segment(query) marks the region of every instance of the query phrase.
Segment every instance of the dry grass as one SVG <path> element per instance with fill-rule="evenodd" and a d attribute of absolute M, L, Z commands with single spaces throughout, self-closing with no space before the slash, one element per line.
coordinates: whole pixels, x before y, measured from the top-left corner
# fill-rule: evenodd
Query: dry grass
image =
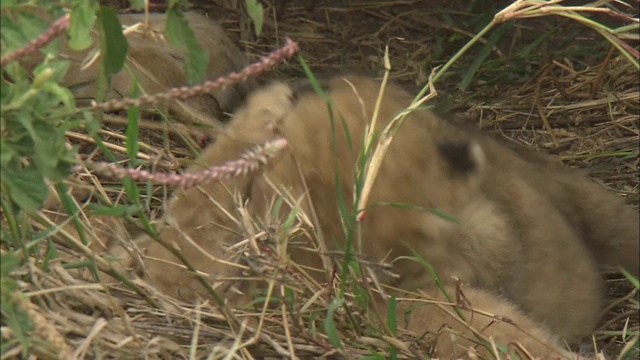
<path fill-rule="evenodd" d="M 10 276 L 20 280 L 16 302 L 35 325 L 29 355 L 22 354 L 19 339 L 2 317 L 3 359 L 33 358 L 54 359 L 59 353 L 87 359 L 198 359 L 347 357 L 360 359 L 374 349 L 388 359 L 390 344 L 399 349 L 398 358 L 421 358 L 417 346 L 427 349 L 426 340 L 401 336 L 384 336 L 375 314 L 359 310 L 353 293 L 347 293 L 347 309 L 340 308 L 332 315 L 344 347 L 337 351 L 324 331 L 328 308 L 339 279 L 335 275 L 331 284 L 317 284 L 304 276 L 305 270 L 292 263 L 282 277 L 297 289 L 295 301 L 266 310 L 259 307 L 234 311 L 240 322 L 262 311 L 264 323 L 260 332 L 232 326 L 210 301 L 195 306 L 165 297 L 140 281 L 134 284 L 155 302 L 155 306 L 122 284 L 94 283 L 86 273 L 80 277 L 78 268 L 87 267 L 88 257 L 68 247 L 59 237 L 47 244 L 36 231 L 34 239 L 39 239 L 41 258 L 30 258 Z M 467 88 L 459 89 L 463 75 L 489 38 L 484 39 L 449 70 L 437 86 L 440 94 L 436 101 L 443 112 L 455 110 L 467 122 L 498 132 L 510 139 L 552 153 L 569 165 L 580 167 L 637 206 L 638 192 L 638 155 L 640 99 L 638 69 L 597 34 L 576 23 L 552 17 L 518 21 L 509 33 L 490 46 L 490 57 Z M 437 7 L 426 1 L 352 2 L 319 2 L 313 13 L 305 9 L 306 1 L 291 1 L 281 19 L 267 18 L 262 39 L 252 40 L 245 19 L 219 0 L 199 7 L 224 17 L 224 25 L 239 39 L 250 56 L 258 57 L 277 47 L 285 34 L 301 44 L 303 56 L 316 74 L 357 71 L 382 76 L 384 45 L 390 45 L 391 79 L 417 91 L 425 85 L 432 69 L 445 62 L 480 29 L 473 22 L 482 16 L 454 9 L 467 9 L 466 2 L 439 2 Z M 608 282 L 611 296 L 622 299 L 608 309 L 595 339 L 599 348 L 617 354 L 629 341 L 621 332 L 638 328 L 638 304 L 636 291 L 625 281 L 613 276 Z M 150 120 L 142 125 L 139 158 L 156 171 L 176 171 L 193 158 L 195 150 L 168 130 L 162 131 Z M 127 159 L 120 119 L 115 114 L 106 120 L 102 139 L 120 159 Z M 104 201 L 125 202 L 121 184 L 84 173 L 78 179 L 98 189 Z M 159 217 L 169 190 L 157 186 L 141 201 L 151 218 Z M 102 159 L 101 153 L 81 134 L 68 136 L 91 159 Z M 269 76 L 274 77 L 304 76 L 300 65 L 294 61 Z M 532 43 L 531 28 L 548 35 L 532 52 L 522 56 L 522 49 Z M 281 296 L 281 287 L 273 282 L 274 295 Z M 263 273 L 272 274 L 275 269 L 264 266 Z M 637 50 L 637 38 L 627 40 Z M 604 16 L 603 21 L 616 21 Z"/>

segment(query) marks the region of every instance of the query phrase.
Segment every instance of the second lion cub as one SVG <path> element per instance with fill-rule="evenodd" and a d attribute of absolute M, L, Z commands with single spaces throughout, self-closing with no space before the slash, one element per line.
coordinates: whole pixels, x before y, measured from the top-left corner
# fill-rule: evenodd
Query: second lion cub
<path fill-rule="evenodd" d="M 487 327 L 491 321 L 476 314 L 468 317 L 475 328 L 503 344 L 515 341 L 525 344 L 534 356 L 569 356 L 555 336 L 572 343 L 591 332 L 599 316 L 603 294 L 598 265 L 623 266 L 638 275 L 638 220 L 636 214 L 615 196 L 569 169 L 546 170 L 545 165 L 528 161 L 494 140 L 455 126 L 426 111 L 415 111 L 405 119 L 385 156 L 369 197 L 370 206 L 361 227 L 362 254 L 372 261 L 390 260 L 399 278 L 381 277 L 382 282 L 402 289 L 422 291 L 429 297 L 442 298 L 423 265 L 411 259 L 410 246 L 432 265 L 449 290 L 454 291 L 455 277 L 467 285 L 467 299 L 487 312 L 506 316 L 538 338 L 539 342 L 503 323 Z M 275 194 L 287 192 L 305 214 L 317 219 L 318 228 L 308 233 L 322 233 L 326 245 L 334 249 L 345 245 L 345 233 L 339 213 L 339 193 L 351 212 L 365 130 L 374 112 L 381 83 L 354 75 L 330 80 L 325 90 L 332 103 L 331 113 L 324 98 L 311 91 L 294 91 L 282 83 L 273 84 L 251 94 L 244 108 L 235 115 L 226 134 L 204 152 L 199 162 L 208 166 L 238 157 L 239 153 L 278 134 L 288 139 L 290 152 L 262 174 L 176 191 L 169 205 L 166 223 L 159 236 L 178 247 L 196 269 L 210 275 L 212 283 L 224 280 L 223 276 L 237 277 L 242 271 L 225 253 L 223 244 L 232 245 L 247 236 L 236 218 L 237 193 L 246 202 L 249 215 L 258 220 L 275 215 L 271 205 Z M 172 272 L 166 261 L 179 262 L 167 250 L 147 237 L 137 242 L 147 252 L 142 275 L 163 292 L 190 299 L 206 294 L 190 273 L 176 266 Z M 414 310 L 415 320 L 404 326 L 415 333 L 435 332 L 443 326 L 460 330 L 460 322 L 441 314 L 436 306 L 425 306 Z M 384 90 L 376 131 L 383 128 L 410 103 L 411 96 L 390 84 Z M 321 268 L 318 251 L 293 248 L 287 249 L 296 263 Z M 448 344 L 437 341 L 439 356 L 462 355 L 469 343 Z M 283 205 L 277 215 L 285 219 L 291 209 Z M 441 217 L 434 209 L 453 217 L 455 221 Z M 583 191 L 589 196 L 572 198 Z M 319 272 L 318 281 L 326 278 Z M 592 219 L 603 216 L 597 223 Z"/>

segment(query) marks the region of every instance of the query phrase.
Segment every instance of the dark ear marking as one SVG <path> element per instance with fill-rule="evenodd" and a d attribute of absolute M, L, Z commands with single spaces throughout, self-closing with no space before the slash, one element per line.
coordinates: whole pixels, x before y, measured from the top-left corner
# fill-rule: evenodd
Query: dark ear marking
<path fill-rule="evenodd" d="M 452 174 L 465 175 L 473 172 L 477 170 L 477 165 L 471 153 L 470 144 L 468 143 L 462 143 L 444 142 L 437 145 L 439 151 L 449 168 Z"/>

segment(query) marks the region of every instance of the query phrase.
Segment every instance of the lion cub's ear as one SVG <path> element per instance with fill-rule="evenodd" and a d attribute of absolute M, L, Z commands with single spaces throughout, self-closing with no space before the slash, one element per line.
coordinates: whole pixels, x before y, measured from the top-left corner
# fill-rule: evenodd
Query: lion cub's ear
<path fill-rule="evenodd" d="M 465 203 L 477 195 L 485 177 L 487 162 L 485 152 L 479 143 L 473 139 L 440 140 L 437 145 L 437 150 L 441 158 L 439 159 L 442 179 L 450 187 L 452 196 L 451 202 L 459 204 Z"/>
<path fill-rule="evenodd" d="M 450 175 L 454 177 L 461 177 L 482 175 L 486 166 L 486 159 L 484 151 L 476 141 L 457 142 L 448 141 L 439 143 L 437 147 L 440 154 Z"/>

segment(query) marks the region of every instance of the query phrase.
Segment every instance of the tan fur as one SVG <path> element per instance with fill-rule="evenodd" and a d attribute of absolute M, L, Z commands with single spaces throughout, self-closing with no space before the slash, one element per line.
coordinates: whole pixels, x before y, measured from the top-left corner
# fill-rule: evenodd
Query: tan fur
<path fill-rule="evenodd" d="M 507 346 L 510 352 L 521 354 L 520 358 L 527 358 L 522 354 L 521 348 L 536 358 L 551 359 L 576 358 L 576 355 L 567 350 L 556 337 L 527 316 L 517 307 L 504 298 L 482 290 L 471 288 L 463 288 L 461 292 L 468 307 L 476 310 L 461 309 L 464 319 L 460 318 L 450 306 L 423 302 L 403 302 L 399 304 L 397 317 L 399 328 L 415 336 L 427 345 L 434 343 L 440 358 L 464 358 L 466 354 L 474 353 L 484 358 L 494 358 L 475 334 L 488 340 L 490 345 Z M 446 303 L 447 301 L 440 291 L 432 290 L 424 295 L 430 299 Z M 445 291 L 452 297 L 456 295 L 456 289 L 448 286 Z M 581 354 L 580 359 L 589 359 Z"/>
<path fill-rule="evenodd" d="M 149 15 L 149 29 L 142 26 L 135 32 L 127 36 L 128 52 L 125 68 L 111 78 L 111 87 L 106 96 L 107 100 L 117 98 L 131 96 L 134 81 L 129 71 L 134 74 L 143 93 L 153 94 L 177 87 L 188 85 L 184 69 L 187 55 L 185 49 L 172 47 L 164 38 L 165 14 L 153 13 Z M 236 46 L 220 25 L 205 16 L 194 12 L 185 12 L 184 15 L 195 35 L 197 42 L 209 55 L 209 63 L 204 80 L 214 80 L 231 72 L 238 71 L 248 64 L 247 58 Z M 172 111 L 181 122 L 213 126 L 219 126 L 224 117 L 224 112 L 232 112 L 243 100 L 254 84 L 252 79 L 210 94 L 202 94 L 183 101 L 174 99 L 160 104 Z M 79 52 L 71 49 L 65 37 L 61 37 L 61 57 L 70 61 L 70 66 L 61 85 L 71 88 L 80 106 L 95 98 L 97 90 L 97 74 L 99 61 L 94 61 L 90 67 L 83 68 L 99 48 L 98 34 L 96 30 L 92 34 L 94 41 L 93 47 Z M 120 14 L 119 19 L 124 26 L 130 26 L 145 21 L 145 14 Z M 29 71 L 42 62 L 43 57 L 40 55 L 21 61 Z M 33 13 L 49 21 L 54 20 L 40 9 L 30 9 Z"/>
<path fill-rule="evenodd" d="M 467 293 L 470 301 L 489 312 L 510 317 L 560 353 L 564 351 L 551 333 L 571 343 L 590 333 L 598 319 L 602 297 L 602 280 L 598 271 L 599 263 L 624 266 L 637 273 L 638 258 L 632 259 L 623 249 L 638 249 L 638 219 L 611 194 L 569 170 L 556 171 L 552 165 L 529 160 L 495 141 L 445 122 L 427 111 L 418 111 L 408 116 L 390 147 L 374 184 L 369 203 L 402 203 L 421 206 L 424 210 L 379 206 L 368 209 L 362 225 L 363 254 L 373 261 L 391 259 L 400 278 L 381 277 L 385 283 L 401 288 L 422 290 L 429 294 L 436 293 L 432 280 L 421 264 L 406 258 L 411 255 L 405 244 L 412 247 L 433 266 L 445 283 L 451 286 L 455 276 L 470 287 Z M 349 77 L 330 80 L 328 93 L 334 104 L 336 158 L 332 148 L 332 129 L 325 100 L 312 93 L 305 93 L 294 103 L 285 87 L 277 84 L 257 92 L 248 100 L 248 105 L 235 116 L 227 134 L 205 151 L 199 163 L 216 164 L 237 157 L 240 152 L 273 137 L 272 128 L 288 139 L 291 156 L 286 156 L 268 168 L 263 176 L 243 177 L 222 183 L 209 183 L 193 189 L 176 191 L 170 205 L 167 224 L 160 232 L 162 239 L 175 245 L 198 270 L 210 275 L 212 284 L 222 276 L 240 274 L 240 269 L 218 261 L 228 259 L 221 244 L 233 244 L 247 235 L 218 206 L 235 215 L 234 191 L 248 200 L 247 211 L 255 216 L 264 216 L 275 193 L 270 181 L 288 190 L 296 200 L 307 191 L 298 175 L 297 161 L 327 245 L 344 242 L 336 197 L 337 189 L 341 190 L 347 203 L 352 203 L 355 172 L 365 127 L 372 116 L 379 89 L 379 83 L 364 78 Z M 147 237 L 137 241 L 146 251 L 143 273 L 145 278 L 165 293 L 189 299 L 206 293 L 188 272 L 169 266 L 166 261 L 178 262 L 170 253 Z M 388 85 L 379 114 L 378 130 L 409 104 L 410 96 L 397 88 Z M 441 325 L 459 326 L 428 308 L 416 312 L 422 320 L 408 327 L 413 331 L 434 331 Z M 500 324 L 487 330 L 497 341 L 531 343 L 524 335 Z M 296 263 L 321 266 L 317 253 L 290 249 Z M 602 213 L 601 204 L 610 211 L 619 215 L 595 221 Z M 436 209 L 456 218 L 458 223 L 446 220 L 428 209 Z M 458 351 L 439 343 L 441 355 L 452 355 Z M 310 202 L 303 200 L 300 204 L 304 213 L 311 214 Z M 545 347 L 534 347 L 535 356 L 549 355 Z M 348 143 L 342 122 L 348 127 L 352 148 Z M 340 172 L 340 182 L 335 184 L 335 168 Z M 122 252 L 127 267 L 134 264 Z M 286 216 L 289 209 L 283 205 L 280 215 Z M 620 248 L 610 252 L 608 242 Z M 584 191 L 590 192 L 582 197 L 571 197 Z M 607 253 L 593 255 L 599 248 Z"/>
<path fill-rule="evenodd" d="M 640 267 L 637 254 L 640 254 L 640 229 L 638 225 L 638 213 L 629 206 L 625 206 L 624 201 L 621 197 L 614 196 L 601 185 L 586 176 L 580 171 L 567 168 L 540 153 L 533 152 L 527 149 L 517 148 L 516 152 L 534 166 L 539 164 L 544 166 L 537 166 L 538 171 L 529 174 L 528 180 L 533 183 L 539 191 L 551 200 L 567 219 L 578 234 L 585 242 L 595 256 L 599 264 L 606 268 L 617 269 L 621 267 L 628 271 L 637 278 L 640 274 Z M 637 196 L 635 200 L 637 206 Z"/>
<path fill-rule="evenodd" d="M 217 265 L 214 259 L 204 256 L 201 250 L 220 259 L 225 259 L 222 255 L 224 241 L 229 239 L 229 246 L 243 235 L 237 232 L 238 225 L 233 221 L 235 202 L 234 191 L 247 196 L 253 177 L 249 176 L 241 176 L 225 182 L 226 187 L 214 182 L 203 184 L 195 188 L 176 190 L 169 203 L 165 220 L 168 225 L 161 228 L 160 236 L 180 248 L 186 258 L 194 261 L 196 267 L 211 274 L 214 280 L 222 276 L 236 274 L 236 269 Z M 284 84 L 277 83 L 269 86 L 264 91 L 252 93 L 247 100 L 248 105 L 237 112 L 229 126 L 216 140 L 217 147 L 208 147 L 194 164 L 188 168 L 187 172 L 199 171 L 213 164 L 220 164 L 226 161 L 236 159 L 252 145 L 263 143 L 274 137 L 272 125 L 279 123 L 292 107 L 292 90 Z M 142 248 L 146 248 L 146 254 L 150 261 L 144 264 L 146 277 L 161 291 L 176 297 L 191 299 L 203 290 L 187 271 L 168 265 L 165 261 L 175 262 L 175 258 L 165 248 L 154 242 L 148 237 L 144 236 L 136 242 Z M 121 248 L 114 254 L 129 260 L 129 251 Z M 191 247 L 189 238 L 193 240 L 201 248 Z M 167 268 L 164 274 L 154 271 L 162 267 Z M 219 210 L 219 203 L 229 214 Z M 125 261 L 123 266 L 133 266 Z M 181 281 L 182 286 L 175 286 Z"/>

